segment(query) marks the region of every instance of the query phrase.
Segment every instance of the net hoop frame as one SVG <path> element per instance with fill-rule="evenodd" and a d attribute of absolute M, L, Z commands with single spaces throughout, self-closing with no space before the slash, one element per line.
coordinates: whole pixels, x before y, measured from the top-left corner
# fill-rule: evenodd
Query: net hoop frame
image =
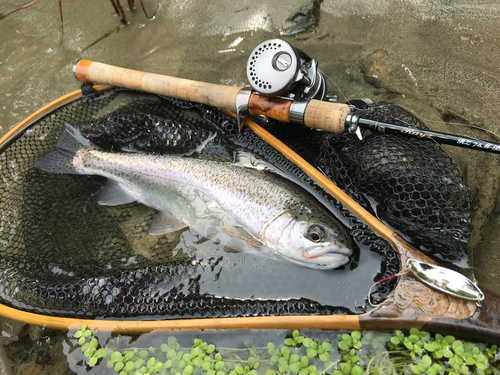
<path fill-rule="evenodd" d="M 197 331 L 210 329 L 227 330 L 254 329 L 310 329 L 333 330 L 364 330 L 387 331 L 415 328 L 432 330 L 435 325 L 431 324 L 434 320 L 441 330 L 456 331 L 459 327 L 469 328 L 473 325 L 476 334 L 481 334 L 483 340 L 500 339 L 500 327 L 486 327 L 480 331 L 471 323 L 471 318 L 479 318 L 482 322 L 486 317 L 479 317 L 478 308 L 469 300 L 470 314 L 466 316 L 433 316 L 423 312 L 413 305 L 401 309 L 396 300 L 398 292 L 404 288 L 405 283 L 412 276 L 402 276 L 390 296 L 381 305 L 366 313 L 358 315 L 306 315 L 284 316 L 260 316 L 217 318 L 161 320 L 133 320 L 90 319 L 58 317 L 19 310 L 0 303 L 0 316 L 29 324 L 60 330 L 77 331 L 85 322 L 89 328 L 116 333 L 143 333 L 158 330 L 172 330 Z M 34 123 L 61 107 L 82 98 L 82 90 L 75 90 L 45 105 L 27 117 L 16 125 L 0 139 L 0 152 Z M 413 247 L 374 217 L 369 214 L 362 208 L 358 211 L 355 206 L 349 208 L 390 243 L 396 250 L 402 262 L 409 257 L 416 257 L 422 260 L 434 262 Z M 266 142 L 274 146 L 277 140 L 268 139 L 266 134 L 259 131 L 257 123 L 249 123 L 250 127 Z M 488 295 L 485 304 L 495 306 L 500 304 L 500 298 Z M 96 93 L 101 93 L 114 88 L 109 85 L 95 85 L 93 88 Z M 456 301 L 450 301 L 450 311 L 456 308 Z M 334 192 L 329 191 L 333 196 L 342 201 Z M 279 150 L 289 158 L 287 151 Z M 335 185 L 329 181 L 337 190 Z"/>

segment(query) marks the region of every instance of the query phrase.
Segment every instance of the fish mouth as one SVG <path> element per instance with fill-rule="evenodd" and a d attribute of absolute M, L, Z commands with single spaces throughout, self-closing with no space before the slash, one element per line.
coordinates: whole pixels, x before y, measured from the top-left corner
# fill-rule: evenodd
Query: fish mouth
<path fill-rule="evenodd" d="M 340 247 L 336 245 L 329 244 L 325 245 L 312 247 L 307 249 L 302 252 L 302 257 L 306 259 L 314 259 L 323 256 L 331 254 L 332 255 L 336 255 L 334 254 L 341 255 L 349 256 L 353 253 L 349 248 L 345 247 Z"/>

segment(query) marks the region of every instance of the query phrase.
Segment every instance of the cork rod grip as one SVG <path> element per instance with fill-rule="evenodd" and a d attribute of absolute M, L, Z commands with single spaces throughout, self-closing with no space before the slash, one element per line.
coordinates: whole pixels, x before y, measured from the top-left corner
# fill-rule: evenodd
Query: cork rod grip
<path fill-rule="evenodd" d="M 323 130 L 339 134 L 345 132 L 345 121 L 346 117 L 350 112 L 349 105 L 316 100 L 311 100 L 305 109 L 304 118 L 304 124 L 309 127 Z"/>
<path fill-rule="evenodd" d="M 83 59 L 74 64 L 73 69 L 76 77 L 81 81 L 119 86 L 192 101 L 213 106 L 232 111 L 236 111 L 236 102 L 237 94 L 242 88 L 201 82 L 191 80 L 132 70 Z M 333 103 L 315 100 L 311 100 L 305 109 L 304 116 L 304 124 L 309 127 L 324 130 L 335 133 L 343 133 L 346 116 L 351 112 L 346 104 Z M 249 102 L 249 112 L 253 115 L 264 115 L 285 122 L 289 122 L 290 101 L 278 98 L 264 97 L 257 95 L 252 95 Z"/>
<path fill-rule="evenodd" d="M 241 88 L 201 82 L 156 74 L 137 71 L 113 66 L 88 60 L 79 60 L 73 67 L 74 74 L 80 81 L 112 85 L 145 91 L 153 93 L 192 101 L 234 111 L 236 110 L 236 97 Z"/>

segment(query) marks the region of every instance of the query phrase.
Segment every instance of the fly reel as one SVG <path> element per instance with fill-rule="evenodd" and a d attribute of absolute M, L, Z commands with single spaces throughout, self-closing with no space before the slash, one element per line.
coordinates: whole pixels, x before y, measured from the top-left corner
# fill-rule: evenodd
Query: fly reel
<path fill-rule="evenodd" d="M 247 76 L 252 89 L 263 95 L 272 96 L 280 96 L 301 97 L 305 99 L 312 99 L 323 100 L 326 94 L 326 85 L 324 77 L 321 71 L 317 68 L 318 62 L 310 57 L 299 49 L 293 47 L 288 43 L 280 39 L 270 39 L 259 44 L 251 53 L 247 63 Z"/>

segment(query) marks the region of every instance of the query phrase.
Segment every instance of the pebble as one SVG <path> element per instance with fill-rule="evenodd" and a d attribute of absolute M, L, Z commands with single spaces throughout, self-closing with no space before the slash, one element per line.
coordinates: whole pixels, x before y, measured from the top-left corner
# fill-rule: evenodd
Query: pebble
<path fill-rule="evenodd" d="M 373 52 L 367 56 L 361 61 L 360 66 L 361 71 L 363 74 L 364 80 L 369 84 L 377 88 L 387 87 L 389 83 L 389 78 L 387 66 L 386 55 L 385 50 L 379 49 Z"/>

